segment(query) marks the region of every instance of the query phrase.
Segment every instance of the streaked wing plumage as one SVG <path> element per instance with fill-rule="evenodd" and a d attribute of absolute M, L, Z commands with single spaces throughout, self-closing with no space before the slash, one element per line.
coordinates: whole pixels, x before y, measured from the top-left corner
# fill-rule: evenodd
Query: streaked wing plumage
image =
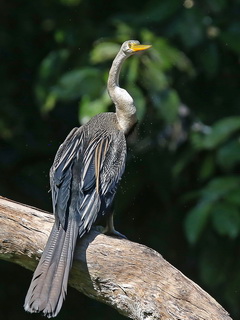
<path fill-rule="evenodd" d="M 54 162 L 50 170 L 50 182 L 52 197 L 53 211 L 57 220 L 60 221 L 61 225 L 65 227 L 68 214 L 68 207 L 71 190 L 72 176 L 72 167 L 76 158 L 76 154 L 82 150 L 83 142 L 83 132 L 78 128 L 74 128 L 69 134 L 65 140 L 60 146 L 55 157 Z"/>
<path fill-rule="evenodd" d="M 64 142 L 60 147 L 56 155 L 55 160 L 50 172 L 50 177 L 54 211 L 62 226 L 65 227 L 69 216 L 75 216 L 79 224 L 79 234 L 80 236 L 89 231 L 93 223 L 100 217 L 106 214 L 110 208 L 120 179 L 124 170 L 125 165 L 126 145 L 124 136 L 120 131 L 116 132 L 111 135 L 97 134 L 90 138 L 88 136 L 84 129 L 81 128 L 72 130 Z"/>

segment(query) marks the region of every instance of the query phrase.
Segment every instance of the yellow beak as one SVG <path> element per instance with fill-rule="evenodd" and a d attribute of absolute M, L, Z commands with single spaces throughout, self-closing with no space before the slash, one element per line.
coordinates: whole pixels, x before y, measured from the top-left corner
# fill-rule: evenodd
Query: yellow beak
<path fill-rule="evenodd" d="M 147 45 L 135 44 L 134 43 L 131 45 L 131 49 L 135 52 L 139 51 L 146 50 L 152 47 L 151 45 Z"/>

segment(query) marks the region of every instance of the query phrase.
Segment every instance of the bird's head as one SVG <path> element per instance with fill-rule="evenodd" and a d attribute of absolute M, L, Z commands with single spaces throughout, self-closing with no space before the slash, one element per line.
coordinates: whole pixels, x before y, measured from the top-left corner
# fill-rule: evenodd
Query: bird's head
<path fill-rule="evenodd" d="M 150 45 L 144 45 L 140 44 L 140 42 L 136 40 L 128 40 L 123 43 L 121 49 L 127 56 L 130 55 L 131 55 L 140 51 L 146 50 L 150 48 L 152 46 Z"/>

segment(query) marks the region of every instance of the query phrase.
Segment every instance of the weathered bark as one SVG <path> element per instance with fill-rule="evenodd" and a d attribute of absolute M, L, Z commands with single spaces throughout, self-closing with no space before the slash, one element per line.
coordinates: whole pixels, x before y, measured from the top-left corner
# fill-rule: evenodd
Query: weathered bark
<path fill-rule="evenodd" d="M 162 258 L 160 254 L 145 246 L 123 239 L 115 238 L 103 235 L 96 231 L 92 231 L 80 240 L 77 246 L 74 263 L 70 278 L 70 285 L 92 298 L 108 304 L 116 309 L 122 314 L 132 319 L 191 320 L 231 320 L 227 312 L 210 296 L 196 284 L 186 277 L 179 271 Z M 0 258 L 19 264 L 24 267 L 33 270 L 44 247 L 54 219 L 51 214 L 32 207 L 20 204 L 0 197 Z"/>

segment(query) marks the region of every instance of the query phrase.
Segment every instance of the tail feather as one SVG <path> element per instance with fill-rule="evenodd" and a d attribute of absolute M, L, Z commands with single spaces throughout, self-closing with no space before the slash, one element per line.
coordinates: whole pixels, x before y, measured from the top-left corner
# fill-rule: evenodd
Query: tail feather
<path fill-rule="evenodd" d="M 47 244 L 37 267 L 35 271 L 27 294 L 25 300 L 24 309 L 32 313 L 37 312 L 43 312 L 44 315 L 50 318 L 56 316 L 60 310 L 66 295 L 69 273 L 72 263 L 74 251 L 78 234 L 78 224 L 73 220 L 69 220 L 68 226 L 66 231 L 60 226 L 54 225 L 48 240 Z"/>

